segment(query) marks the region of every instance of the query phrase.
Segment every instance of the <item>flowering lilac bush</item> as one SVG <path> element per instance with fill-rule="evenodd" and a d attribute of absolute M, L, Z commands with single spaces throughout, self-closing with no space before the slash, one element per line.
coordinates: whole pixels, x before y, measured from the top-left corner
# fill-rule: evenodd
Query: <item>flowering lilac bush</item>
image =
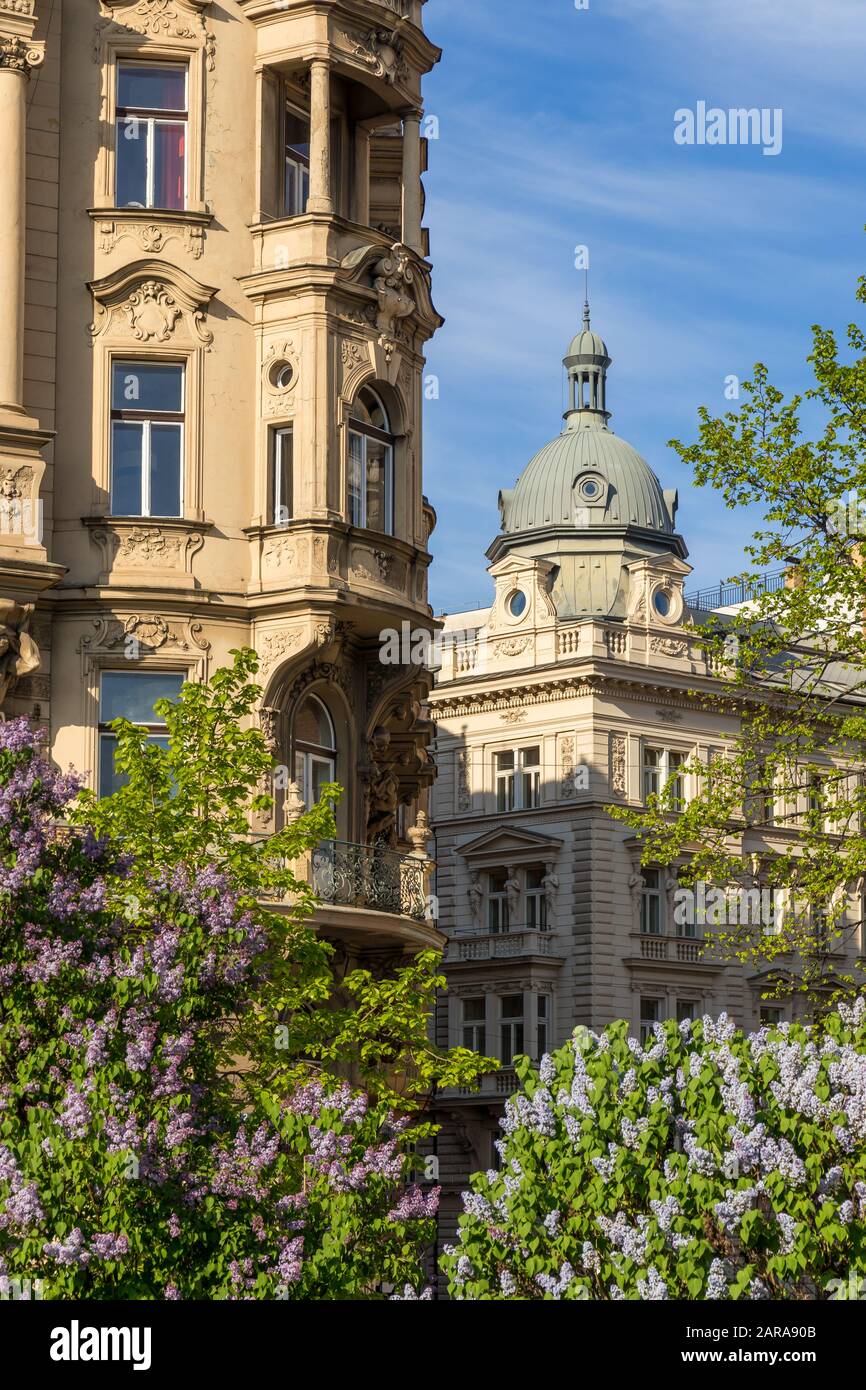
<path fill-rule="evenodd" d="M 643 1049 L 619 1022 L 599 1036 L 580 1028 L 570 1043 L 535 1067 L 525 1058 L 518 1065 L 524 1089 L 507 1103 L 499 1149 L 502 1170 L 475 1175 L 472 1191 L 464 1194 L 459 1243 L 444 1259 L 453 1298 L 473 1300 L 514 1299 L 815 1299 L 844 1296 L 866 1269 L 866 1000 L 826 1018 L 820 1031 L 788 1023 L 744 1037 L 727 1018 L 655 1026 L 653 1040 Z"/>
<path fill-rule="evenodd" d="M 375 1296 L 380 1283 L 422 1291 L 422 1254 L 431 1239 L 437 1192 L 423 1192 L 410 1181 L 411 1134 L 407 1119 L 328 1074 L 310 1075 L 280 1087 L 238 1047 L 238 1021 L 256 1017 L 276 959 L 307 930 L 259 910 L 227 867 L 134 860 L 111 835 L 57 825 L 80 788 L 76 777 L 59 775 L 41 755 L 25 720 L 0 724 L 0 1280 L 41 1280 L 45 1298 L 359 1298 Z M 303 981 L 303 952 L 287 965 Z M 316 818 L 295 837 L 319 834 Z M 320 980 L 308 995 L 314 1003 L 323 996 Z"/>

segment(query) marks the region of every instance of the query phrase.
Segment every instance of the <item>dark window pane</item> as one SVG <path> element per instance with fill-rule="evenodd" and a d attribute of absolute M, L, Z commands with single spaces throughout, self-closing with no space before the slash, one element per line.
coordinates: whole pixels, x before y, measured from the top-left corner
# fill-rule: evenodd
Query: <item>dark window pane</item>
<path fill-rule="evenodd" d="M 165 412 L 181 413 L 183 408 L 183 369 L 181 365 L 115 361 L 113 365 L 112 386 L 112 408 L 116 410 L 140 410 L 150 412 Z"/>
<path fill-rule="evenodd" d="M 116 206 L 121 207 L 145 207 L 147 203 L 147 161 L 148 125 L 146 121 L 131 118 L 118 120 L 116 144 Z"/>
<path fill-rule="evenodd" d="M 114 766 L 114 756 L 116 748 L 116 739 L 110 735 L 100 735 L 99 789 L 99 795 L 104 796 L 111 795 L 126 779 L 116 772 Z"/>
<path fill-rule="evenodd" d="M 181 111 L 186 110 L 186 68 L 165 65 L 122 64 L 118 72 L 117 103 L 119 107 Z"/>
<path fill-rule="evenodd" d="M 186 124 L 171 124 L 157 121 L 154 128 L 153 144 L 154 160 L 153 206 L 157 208 L 182 209 L 185 205 L 185 158 Z"/>
<path fill-rule="evenodd" d="M 145 724 L 162 723 L 154 714 L 154 702 L 160 698 L 177 699 L 185 676 L 179 673 L 161 672 L 134 672 L 109 671 L 101 674 L 100 723 L 105 724 L 118 717 L 124 717 L 135 723 Z"/>
<path fill-rule="evenodd" d="M 141 490 L 143 437 L 144 427 L 142 423 L 113 421 L 112 426 L 112 461 L 111 514 L 118 516 L 138 516 L 142 513 Z"/>
<path fill-rule="evenodd" d="M 293 514 L 292 467 L 293 447 L 293 437 L 290 429 L 275 432 L 274 440 L 274 523 L 279 525 L 292 518 Z"/>
<path fill-rule="evenodd" d="M 150 516 L 180 516 L 181 510 L 181 425 L 152 424 L 151 432 Z"/>
<path fill-rule="evenodd" d="M 386 446 L 375 440 L 368 438 L 366 442 L 367 486 L 367 528 L 384 532 L 386 519 L 385 508 L 385 458 Z"/>

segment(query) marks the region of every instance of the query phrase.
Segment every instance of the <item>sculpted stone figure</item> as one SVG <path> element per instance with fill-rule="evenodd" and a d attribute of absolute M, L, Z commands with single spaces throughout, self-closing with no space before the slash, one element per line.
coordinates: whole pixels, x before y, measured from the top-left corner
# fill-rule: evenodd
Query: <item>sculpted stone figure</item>
<path fill-rule="evenodd" d="M 393 771 L 389 767 L 374 766 L 368 790 L 367 837 L 368 844 L 383 843 L 393 848 L 396 844 L 396 821 L 399 791 L 399 782 Z"/>
<path fill-rule="evenodd" d="M 10 599 L 0 599 L 0 709 L 18 679 L 36 670 L 40 663 L 39 651 L 35 642 L 29 634 L 29 627 L 35 605 L 21 605 Z"/>

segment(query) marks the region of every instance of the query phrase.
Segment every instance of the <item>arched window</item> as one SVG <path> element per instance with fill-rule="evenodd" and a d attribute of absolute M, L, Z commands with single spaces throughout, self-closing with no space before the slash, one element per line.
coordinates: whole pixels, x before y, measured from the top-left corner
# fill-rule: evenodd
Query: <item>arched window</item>
<path fill-rule="evenodd" d="M 295 714 L 293 726 L 293 737 L 295 780 L 300 789 L 306 806 L 310 808 L 318 801 L 322 787 L 327 783 L 335 781 L 336 757 L 336 741 L 332 719 L 322 701 L 314 695 L 308 695 L 303 701 Z"/>
<path fill-rule="evenodd" d="M 349 517 L 352 525 L 391 534 L 394 529 L 394 439 L 387 411 L 379 396 L 369 387 L 363 387 L 351 408 L 349 439 Z"/>

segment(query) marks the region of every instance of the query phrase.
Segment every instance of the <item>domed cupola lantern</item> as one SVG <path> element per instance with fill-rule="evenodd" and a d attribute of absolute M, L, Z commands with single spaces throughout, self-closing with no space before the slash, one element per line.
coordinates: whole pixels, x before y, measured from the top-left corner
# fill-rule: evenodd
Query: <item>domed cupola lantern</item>
<path fill-rule="evenodd" d="M 569 376 L 569 407 L 564 416 L 570 428 L 605 426 L 611 415 L 606 408 L 606 374 L 611 362 L 605 342 L 591 330 L 589 304 L 585 301 L 583 313 L 583 328 L 572 340 L 563 362 Z"/>
<path fill-rule="evenodd" d="M 633 616 L 643 594 L 643 613 L 649 614 L 645 575 L 651 574 L 655 586 L 670 580 L 678 590 L 688 569 L 686 544 L 676 530 L 677 490 L 664 488 L 646 460 L 610 428 L 606 394 L 607 371 L 612 362 L 605 342 L 591 327 L 589 303 L 584 303 L 583 326 L 574 337 L 563 360 L 569 379 L 568 407 L 560 434 L 541 448 L 522 471 L 513 486 L 499 492 L 500 532 L 487 552 L 500 593 L 492 620 L 506 627 L 518 620 L 508 604 L 519 578 L 518 567 L 538 570 L 532 584 L 541 583 L 559 621 L 600 616 L 622 619 Z M 652 621 L 658 624 L 677 622 L 683 605 L 674 603 L 671 589 L 665 614 L 661 610 L 664 598 L 652 608 Z"/>

